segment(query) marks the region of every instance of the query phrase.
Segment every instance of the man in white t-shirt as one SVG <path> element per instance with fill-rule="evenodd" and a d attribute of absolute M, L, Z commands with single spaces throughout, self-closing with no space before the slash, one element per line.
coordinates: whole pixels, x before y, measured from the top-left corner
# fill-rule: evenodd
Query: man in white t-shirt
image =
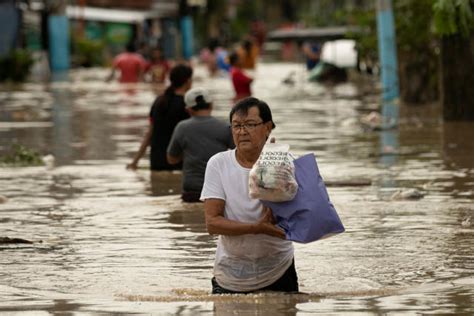
<path fill-rule="evenodd" d="M 258 99 L 250 97 L 239 101 L 230 112 L 232 134 L 236 149 L 219 153 L 213 156 L 207 164 L 203 189 L 201 195 L 204 205 L 208 233 L 220 235 L 217 246 L 212 289 L 212 294 L 233 293 L 246 293 L 263 290 L 289 292 L 298 292 L 297 276 L 294 264 L 294 252 L 292 242 L 285 240 L 285 232 L 274 224 L 271 209 L 267 208 L 257 199 L 250 199 L 248 190 L 249 171 L 257 160 L 274 126 L 270 109 L 266 103 Z"/>

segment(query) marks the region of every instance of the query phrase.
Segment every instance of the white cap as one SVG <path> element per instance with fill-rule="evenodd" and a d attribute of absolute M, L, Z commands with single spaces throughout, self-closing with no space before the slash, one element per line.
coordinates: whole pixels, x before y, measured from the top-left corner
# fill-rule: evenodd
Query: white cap
<path fill-rule="evenodd" d="M 202 100 L 206 103 L 211 103 L 212 99 L 209 93 L 206 89 L 198 87 L 196 88 L 191 89 L 185 94 L 184 99 L 186 106 L 186 108 L 191 108 L 197 105 L 199 100 L 199 97 L 202 97 Z"/>

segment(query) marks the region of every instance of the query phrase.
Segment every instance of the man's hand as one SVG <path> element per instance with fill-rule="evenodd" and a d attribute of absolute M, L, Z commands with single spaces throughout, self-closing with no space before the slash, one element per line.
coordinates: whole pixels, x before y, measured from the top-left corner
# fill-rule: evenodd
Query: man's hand
<path fill-rule="evenodd" d="M 126 169 L 131 170 L 137 170 L 138 167 L 136 162 L 132 162 L 132 163 L 126 165 Z"/>
<path fill-rule="evenodd" d="M 258 223 L 258 225 L 260 233 L 266 234 L 272 236 L 283 239 L 286 239 L 286 235 L 284 231 L 279 227 L 275 226 L 275 221 L 273 216 L 272 211 L 269 207 L 263 206 L 263 216 Z"/>

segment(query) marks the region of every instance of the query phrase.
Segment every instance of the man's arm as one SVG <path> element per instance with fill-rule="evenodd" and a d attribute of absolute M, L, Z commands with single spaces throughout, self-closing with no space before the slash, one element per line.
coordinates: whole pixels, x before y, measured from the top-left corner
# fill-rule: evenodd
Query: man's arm
<path fill-rule="evenodd" d="M 111 71 L 108 77 L 106 78 L 106 82 L 109 82 L 114 79 L 115 75 L 116 69 L 115 67 L 112 67 Z"/>
<path fill-rule="evenodd" d="M 131 163 L 127 165 L 127 169 L 129 169 L 136 170 L 138 165 L 139 160 L 142 158 L 146 151 L 148 146 L 149 146 L 151 140 L 151 136 L 153 131 L 153 125 L 151 122 L 147 131 L 142 140 L 140 147 L 138 151 L 135 155 Z"/>
<path fill-rule="evenodd" d="M 179 123 L 174 130 L 169 144 L 167 148 L 167 162 L 172 165 L 180 163 L 183 159 L 183 149 L 181 145 L 181 140 L 183 136 L 182 127 L 183 126 Z"/>
<path fill-rule="evenodd" d="M 265 234 L 283 239 L 286 238 L 285 232 L 281 228 L 277 227 L 273 224 L 273 216 L 270 208 L 264 207 L 263 217 L 257 223 L 245 223 L 227 219 L 224 216 L 225 201 L 220 199 L 206 199 L 204 203 L 205 215 L 207 230 L 209 234 L 229 235 L 260 234 Z"/>

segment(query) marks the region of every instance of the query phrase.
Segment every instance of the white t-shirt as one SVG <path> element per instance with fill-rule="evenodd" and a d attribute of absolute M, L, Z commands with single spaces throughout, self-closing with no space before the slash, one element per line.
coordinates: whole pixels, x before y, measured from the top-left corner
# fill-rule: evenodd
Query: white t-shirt
<path fill-rule="evenodd" d="M 236 236 L 220 235 L 217 246 L 214 270 L 214 275 L 219 285 L 226 289 L 234 291 L 253 291 L 270 285 L 279 279 L 290 266 L 294 255 L 292 242 L 263 234 L 247 234 Z M 260 220 L 262 216 L 262 203 L 257 199 L 250 199 L 248 186 L 250 169 L 242 167 L 238 162 L 235 155 L 236 150 L 229 150 L 215 155 L 207 162 L 204 184 L 201 195 L 201 201 L 212 198 L 225 200 L 224 217 L 231 220 L 249 223 L 254 223 Z"/>

